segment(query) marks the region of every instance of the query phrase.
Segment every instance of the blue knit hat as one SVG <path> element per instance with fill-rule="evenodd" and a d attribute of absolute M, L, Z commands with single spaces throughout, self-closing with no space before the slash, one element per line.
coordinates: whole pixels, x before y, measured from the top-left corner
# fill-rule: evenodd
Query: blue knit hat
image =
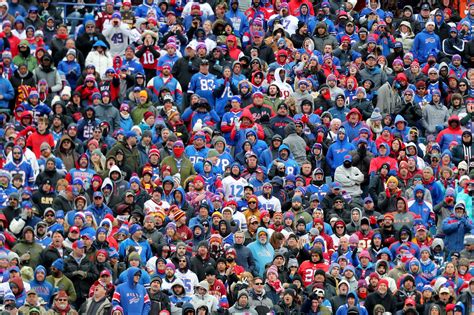
<path fill-rule="evenodd" d="M 130 235 L 132 235 L 136 232 L 142 230 L 142 227 L 141 226 L 137 224 L 133 224 L 129 229 Z"/>
<path fill-rule="evenodd" d="M 57 210 L 55 214 L 56 219 L 61 218 L 59 219 L 64 219 L 65 217 L 64 211 L 62 210 Z"/>
<path fill-rule="evenodd" d="M 52 264 L 52 268 L 53 267 L 61 271 L 65 270 L 64 269 L 64 260 L 61 258 L 56 259 Z"/>
<path fill-rule="evenodd" d="M 16 299 L 14 295 L 11 291 L 7 291 L 9 292 L 5 293 L 4 297 L 4 301 L 12 301 L 10 300 L 16 301 Z"/>
<path fill-rule="evenodd" d="M 136 173 L 134 173 L 130 178 L 130 184 L 135 183 L 140 184 L 140 180 Z"/>
<path fill-rule="evenodd" d="M 110 259 L 115 258 L 119 258 L 119 256 L 118 252 L 114 249 L 110 250 L 109 250 L 108 254 Z"/>

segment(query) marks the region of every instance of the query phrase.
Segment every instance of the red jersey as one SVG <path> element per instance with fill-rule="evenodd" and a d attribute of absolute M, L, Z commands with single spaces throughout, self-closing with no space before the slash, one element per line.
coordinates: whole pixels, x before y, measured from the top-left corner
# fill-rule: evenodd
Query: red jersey
<path fill-rule="evenodd" d="M 303 281 L 303 285 L 306 287 L 313 283 L 316 270 L 320 269 L 326 271 L 324 272 L 328 272 L 329 268 L 329 266 L 325 263 L 314 263 L 308 260 L 303 262 L 300 266 L 298 270 L 298 273 L 301 277 Z"/>
<path fill-rule="evenodd" d="M 371 242 L 374 231 L 371 230 L 367 235 L 364 235 L 361 231 L 357 231 L 355 234 L 358 236 L 359 240 L 359 242 L 358 247 L 362 249 L 367 249 L 371 246 Z"/>
<path fill-rule="evenodd" d="M 150 69 L 152 70 L 157 68 L 158 58 L 159 60 L 159 51 L 161 49 L 157 46 L 153 46 L 154 50 L 146 49 L 142 56 L 139 59 L 144 69 Z M 144 45 L 137 47 L 137 51 L 138 51 L 142 50 L 143 46 Z"/>
<path fill-rule="evenodd" d="M 216 279 L 214 283 L 215 284 L 209 285 L 209 294 L 215 296 L 219 301 L 222 296 L 226 296 L 226 288 L 222 281 L 218 279 Z"/>

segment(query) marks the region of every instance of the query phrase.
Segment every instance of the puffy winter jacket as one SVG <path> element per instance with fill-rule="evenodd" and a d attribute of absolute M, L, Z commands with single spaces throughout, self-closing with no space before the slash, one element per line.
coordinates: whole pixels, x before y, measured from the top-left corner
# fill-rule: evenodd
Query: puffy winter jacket
<path fill-rule="evenodd" d="M 463 131 L 461 130 L 460 125 L 460 121 L 458 116 L 452 115 L 448 120 L 448 128 L 445 129 L 441 131 L 438 135 L 436 139 L 436 142 L 440 145 L 441 149 L 441 151 L 443 151 L 449 148 L 450 143 L 453 141 L 460 143 Z M 458 125 L 456 128 L 452 128 L 450 125 L 451 122 L 456 122 L 456 120 Z"/>
<path fill-rule="evenodd" d="M 274 250 L 272 246 L 269 242 L 268 233 L 265 227 L 259 227 L 256 234 L 258 235 L 262 232 L 267 234 L 267 240 L 265 243 L 261 243 L 258 239 L 248 245 L 248 249 L 249 248 L 253 256 L 256 266 L 256 270 L 259 275 L 263 276 L 265 269 L 266 264 L 272 262 L 274 254 Z"/>
<path fill-rule="evenodd" d="M 137 272 L 144 272 L 139 269 L 135 267 L 128 268 L 127 278 L 127 282 L 119 285 L 116 289 L 113 296 L 113 302 L 112 302 L 114 306 L 120 305 L 124 310 L 124 314 L 133 315 L 144 315 L 149 313 L 150 307 L 150 300 L 147 292 L 144 286 L 134 283 L 134 277 Z"/>
<path fill-rule="evenodd" d="M 336 141 L 330 145 L 327 153 L 326 160 L 331 169 L 331 172 L 334 174 L 336 168 L 343 164 L 344 155 L 348 155 L 350 151 L 355 150 L 354 145 L 350 143 L 346 134 L 343 140 L 340 140 L 338 136 L 336 137 Z M 340 131 L 345 129 L 342 126 L 339 130 Z"/>
<path fill-rule="evenodd" d="M 426 29 L 419 33 L 415 37 L 414 42 L 412 48 L 412 52 L 415 58 L 421 63 L 425 63 L 429 54 L 433 50 L 439 52 L 441 49 L 441 42 L 439 36 L 433 32 L 429 33 Z"/>
<path fill-rule="evenodd" d="M 459 218 L 453 214 L 444 220 L 442 224 L 442 229 L 445 234 L 445 241 L 446 247 L 450 253 L 455 251 L 460 252 L 464 247 L 464 238 L 466 234 L 470 234 L 474 233 L 474 223 L 465 214 L 463 217 Z"/>
<path fill-rule="evenodd" d="M 102 103 L 95 107 L 96 117 L 102 121 L 105 121 L 109 123 L 110 127 L 110 134 L 111 134 L 116 130 L 120 128 L 120 113 L 118 109 L 114 107 L 111 103 L 105 104 Z"/>

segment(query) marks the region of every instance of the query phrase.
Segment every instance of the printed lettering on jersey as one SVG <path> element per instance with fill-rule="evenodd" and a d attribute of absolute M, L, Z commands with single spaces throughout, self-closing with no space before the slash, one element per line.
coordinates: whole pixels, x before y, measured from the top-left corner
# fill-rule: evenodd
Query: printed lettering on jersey
<path fill-rule="evenodd" d="M 230 186 L 231 190 L 231 195 L 234 196 L 238 197 L 242 197 L 244 189 L 245 188 L 241 185 L 232 185 Z"/>
<path fill-rule="evenodd" d="M 120 44 L 124 42 L 123 35 L 122 33 L 117 33 L 113 35 L 111 39 L 114 44 Z"/>
<path fill-rule="evenodd" d="M 214 80 L 210 79 L 206 79 L 202 78 L 204 79 L 200 79 L 200 82 L 201 90 L 206 91 L 215 89 L 214 88 Z"/>

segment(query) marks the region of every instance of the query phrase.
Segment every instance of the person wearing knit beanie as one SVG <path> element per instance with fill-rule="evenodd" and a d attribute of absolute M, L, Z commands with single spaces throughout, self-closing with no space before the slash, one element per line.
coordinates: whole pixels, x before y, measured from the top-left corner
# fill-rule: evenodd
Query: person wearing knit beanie
<path fill-rule="evenodd" d="M 284 289 L 282 285 L 280 280 L 278 278 L 278 269 L 275 265 L 271 265 L 267 270 L 266 275 L 266 280 L 267 284 L 275 290 L 278 294 L 282 293 Z"/>
<path fill-rule="evenodd" d="M 278 270 L 276 266 L 275 265 L 271 265 L 267 270 L 266 275 L 267 278 L 270 278 L 270 274 L 275 274 L 278 278 Z"/>
<path fill-rule="evenodd" d="M 140 262 L 141 260 L 139 253 L 134 251 L 135 252 L 131 252 L 128 256 L 128 260 L 129 262 L 133 261 L 137 261 Z"/>
<path fill-rule="evenodd" d="M 51 266 L 58 270 L 58 271 L 63 272 L 64 270 L 64 260 L 61 258 L 56 259 L 54 262 L 53 262 Z"/>
<path fill-rule="evenodd" d="M 174 270 L 173 271 L 173 273 L 176 269 L 176 268 L 174 264 L 170 262 L 171 263 L 167 263 L 165 266 L 165 270 L 168 269 Z"/>
<path fill-rule="evenodd" d="M 397 187 L 399 183 L 397 178 L 394 176 L 390 176 L 387 180 L 387 186 L 390 182 L 394 182 L 396 185 Z"/>
<path fill-rule="evenodd" d="M 383 278 L 380 278 L 377 285 L 377 289 L 380 293 L 384 294 L 383 293 L 387 292 L 388 288 L 388 280 Z M 385 286 L 385 288 L 382 287 Z"/>

